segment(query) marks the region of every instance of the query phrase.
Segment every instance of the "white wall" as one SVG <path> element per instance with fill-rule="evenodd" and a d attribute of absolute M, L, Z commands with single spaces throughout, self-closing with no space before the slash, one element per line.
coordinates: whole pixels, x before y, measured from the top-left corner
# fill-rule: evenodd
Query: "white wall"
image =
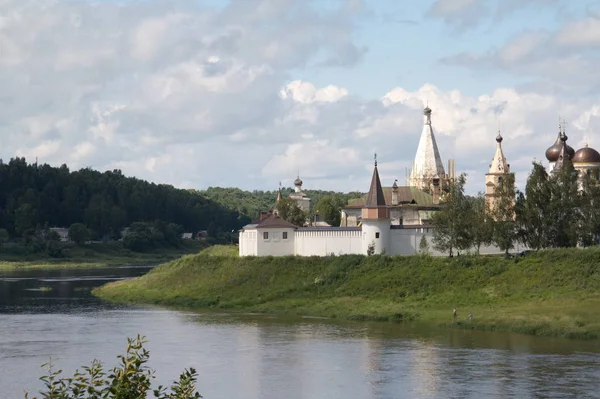
<path fill-rule="evenodd" d="M 295 233 L 295 254 L 301 256 L 325 256 L 333 254 L 335 255 L 352 254 L 360 254 L 362 249 L 361 234 L 361 230 L 326 230 L 313 229 L 309 230 L 297 230 Z"/>
<path fill-rule="evenodd" d="M 257 233 L 256 229 L 249 229 L 242 231 L 239 235 L 239 256 L 257 256 Z"/>
<path fill-rule="evenodd" d="M 372 220 L 363 220 L 362 229 L 362 253 L 367 255 L 369 245 L 374 245 L 374 253 L 379 254 L 384 253 L 391 254 L 390 241 L 390 220 L 386 219 L 380 220 L 374 219 Z M 378 233 L 379 237 L 376 237 Z"/>
<path fill-rule="evenodd" d="M 295 239 L 294 235 L 295 231 L 293 228 L 257 228 L 257 250 L 258 256 L 279 256 L 294 255 L 294 243 Z M 268 233 L 268 238 L 264 240 L 264 232 Z M 283 238 L 284 233 L 287 233 L 287 239 Z"/>

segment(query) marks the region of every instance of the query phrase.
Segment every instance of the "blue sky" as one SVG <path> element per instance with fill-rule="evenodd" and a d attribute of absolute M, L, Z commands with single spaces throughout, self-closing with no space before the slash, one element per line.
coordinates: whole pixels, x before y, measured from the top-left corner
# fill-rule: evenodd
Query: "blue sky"
<path fill-rule="evenodd" d="M 56 165 L 67 163 L 71 168 L 122 169 L 125 174 L 180 187 L 201 189 L 210 186 L 232 186 L 248 189 L 275 189 L 280 181 L 290 186 L 299 169 L 306 187 L 345 191 L 366 190 L 370 179 L 373 151 L 379 154 L 380 170 L 385 186 L 403 180 L 406 168 L 412 164 L 422 126 L 422 108 L 427 101 L 433 110 L 433 123 L 443 161 L 455 158 L 458 171 L 466 173 L 470 194 L 483 190 L 483 179 L 494 151 L 498 122 L 505 138 L 502 146 L 522 189 L 533 160 L 544 161 L 544 150 L 555 141 L 558 115 L 567 120 L 570 145 L 599 147 L 600 113 L 600 1 L 535 0 L 339 0 L 119 1 L 63 1 L 13 0 L 0 2 L 0 99 L 0 158 L 22 156 Z"/>

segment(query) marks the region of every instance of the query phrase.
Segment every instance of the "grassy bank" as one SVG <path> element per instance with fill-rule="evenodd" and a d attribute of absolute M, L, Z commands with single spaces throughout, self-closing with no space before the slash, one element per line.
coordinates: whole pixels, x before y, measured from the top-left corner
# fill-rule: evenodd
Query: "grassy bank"
<path fill-rule="evenodd" d="M 100 244 L 89 244 L 81 247 L 73 244 L 65 244 L 64 257 L 54 258 L 44 253 L 28 253 L 26 248 L 1 248 L 0 253 L 0 271 L 8 271 L 22 269 L 45 268 L 99 267 L 122 265 L 146 265 L 164 263 L 178 258 L 184 255 L 197 253 L 207 246 L 202 241 L 184 241 L 180 247 L 161 247 L 145 252 L 135 252 L 124 248 L 120 242 L 112 242 Z"/>
<path fill-rule="evenodd" d="M 436 258 L 430 257 L 348 256 L 321 258 L 238 258 L 234 247 L 212 247 L 196 255 L 188 256 L 160 266 L 141 278 L 111 283 L 94 291 L 104 299 L 196 308 L 216 307 L 234 310 L 266 312 L 371 320 L 421 320 L 454 327 L 523 332 L 531 334 L 577 338 L 600 338 L 600 249 L 570 249 L 545 251 L 514 260 L 497 257 L 482 257 Z M 458 319 L 453 320 L 452 308 L 458 309 Z M 469 312 L 473 314 L 473 320 L 468 319 Z"/>

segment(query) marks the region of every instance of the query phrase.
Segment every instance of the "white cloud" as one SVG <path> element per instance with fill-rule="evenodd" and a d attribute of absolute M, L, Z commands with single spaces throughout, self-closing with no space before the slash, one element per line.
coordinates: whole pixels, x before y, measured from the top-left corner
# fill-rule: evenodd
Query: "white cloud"
<path fill-rule="evenodd" d="M 0 2 L 1 32 L 6 39 L 0 59 L 0 155 L 5 159 L 18 155 L 58 165 L 64 162 L 73 168 L 89 166 L 102 170 L 120 168 L 127 174 L 180 187 L 237 186 L 246 189 L 275 189 L 280 180 L 290 185 L 299 169 L 307 187 L 347 191 L 368 189 L 374 151 L 378 153 L 385 185 L 404 180 L 405 168 L 411 164 L 422 127 L 422 108 L 427 102 L 433 110 L 434 125 L 443 159 L 456 158 L 458 171 L 470 171 L 469 192 L 483 189 L 483 176 L 494 152 L 497 118 L 502 126 L 506 154 L 522 182 L 534 157 L 541 159 L 546 148 L 554 142 L 558 114 L 573 122 L 569 130 L 572 143 L 600 146 L 593 132 L 600 130 L 600 104 L 591 97 L 565 98 L 556 94 L 506 88 L 473 98 L 456 89 L 445 91 L 425 82 L 419 89 L 393 88 L 376 100 L 360 99 L 343 87 L 300 80 L 293 73 L 311 64 L 314 69 L 357 62 L 363 50 L 352 42 L 355 2 L 326 16 L 314 13 L 304 0 L 236 0 L 220 11 L 199 9 L 189 3 L 129 2 L 118 6 L 109 2 L 90 4 L 79 2 L 53 2 L 40 9 L 36 0 Z M 530 61 L 527 48 L 539 51 L 531 42 L 503 50 L 502 62 L 520 64 Z M 576 59 L 564 59 L 562 64 L 548 63 L 544 68 L 577 70 Z"/>
<path fill-rule="evenodd" d="M 572 21 L 564 26 L 556 35 L 556 41 L 559 45 L 566 46 L 600 46 L 600 18 L 596 17 L 588 17 L 582 20 Z"/>

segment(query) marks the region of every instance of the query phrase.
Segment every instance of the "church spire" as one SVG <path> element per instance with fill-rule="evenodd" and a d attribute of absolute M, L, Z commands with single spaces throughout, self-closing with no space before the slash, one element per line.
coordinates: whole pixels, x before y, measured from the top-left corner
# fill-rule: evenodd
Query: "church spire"
<path fill-rule="evenodd" d="M 370 187 L 365 205 L 365 207 L 370 208 L 375 208 L 383 206 L 386 206 L 385 198 L 383 193 L 383 189 L 381 185 L 380 179 L 377 166 L 377 156 L 375 153 L 374 162 L 374 169 L 373 173 Z"/>
<path fill-rule="evenodd" d="M 561 137 L 560 136 L 561 142 L 561 146 L 558 158 L 554 166 L 553 172 L 556 172 L 561 169 L 566 165 L 571 163 L 571 155 L 569 154 L 567 142 L 568 137 L 563 130 Z"/>
<path fill-rule="evenodd" d="M 409 185 L 423 189 L 429 187 L 429 181 L 438 175 L 441 178 L 445 176 L 445 172 L 432 127 L 431 117 L 432 111 L 427 105 L 424 110 L 424 123 L 414 162 L 409 179 Z"/>
<path fill-rule="evenodd" d="M 495 154 L 491 164 L 490 165 L 489 173 L 510 173 L 510 166 L 507 162 L 503 152 L 501 144 L 503 140 L 501 133 L 499 128 L 498 133 L 496 139 L 497 145 Z"/>

